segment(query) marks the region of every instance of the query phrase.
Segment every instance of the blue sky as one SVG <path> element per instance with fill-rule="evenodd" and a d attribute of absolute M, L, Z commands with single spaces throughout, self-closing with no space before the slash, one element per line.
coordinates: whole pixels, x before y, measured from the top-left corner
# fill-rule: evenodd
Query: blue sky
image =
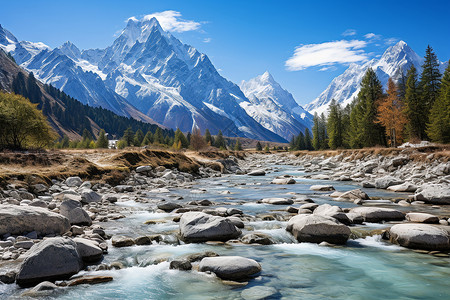
<path fill-rule="evenodd" d="M 286 1 L 255 0 L 251 1 L 194 1 L 181 0 L 139 1 L 51 1 L 47 0 L 37 1 L 20 0 L 16 1 L 2 1 L 0 12 L 0 24 L 11 32 L 20 40 L 43 42 L 51 47 L 56 47 L 69 40 L 81 49 L 102 48 L 109 46 L 128 18 L 134 16 L 138 18 L 148 14 L 159 13 L 167 29 L 184 42 L 207 54 L 223 76 L 236 83 L 256 76 L 268 70 L 281 85 L 292 93 L 301 105 L 311 101 L 323 91 L 333 78 L 342 73 L 350 62 L 378 57 L 390 44 L 403 39 L 422 57 L 428 43 L 433 47 L 440 60 L 448 60 L 450 56 L 450 0 L 432 1 Z"/>

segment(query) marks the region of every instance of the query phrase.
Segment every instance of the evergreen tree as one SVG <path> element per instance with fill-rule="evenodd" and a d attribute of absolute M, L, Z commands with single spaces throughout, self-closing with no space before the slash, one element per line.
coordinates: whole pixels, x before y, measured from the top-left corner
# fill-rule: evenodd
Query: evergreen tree
<path fill-rule="evenodd" d="M 301 131 L 297 137 L 296 136 L 295 143 L 295 150 L 304 150 L 306 149 L 305 144 L 304 134 Z"/>
<path fill-rule="evenodd" d="M 262 146 L 260 142 L 258 141 L 256 145 L 256 151 L 262 151 Z"/>
<path fill-rule="evenodd" d="M 407 76 L 407 80 L 405 98 L 405 114 L 407 118 L 407 128 L 408 134 L 410 139 L 417 139 L 421 140 L 425 138 L 426 120 L 424 115 L 425 107 L 425 103 L 421 101 L 420 92 L 417 79 L 417 72 L 415 67 L 412 64 L 411 67 L 408 71 Z"/>
<path fill-rule="evenodd" d="M 423 117 L 427 118 L 429 112 L 435 101 L 438 97 L 440 88 L 440 81 L 441 75 L 439 69 L 439 62 L 435 53 L 434 53 L 432 48 L 428 44 L 426 51 L 424 59 L 424 63 L 422 66 L 422 72 L 420 78 L 420 84 L 421 96 L 424 106 Z M 425 124 L 427 121 L 425 119 Z"/>
<path fill-rule="evenodd" d="M 68 136 L 66 135 L 65 134 L 60 143 L 62 149 L 63 148 L 69 148 L 69 145 L 70 141 Z"/>
<path fill-rule="evenodd" d="M 221 130 L 219 130 L 218 134 L 215 140 L 215 147 L 219 148 L 220 149 L 227 149 L 226 143 Z"/>
<path fill-rule="evenodd" d="M 305 142 L 305 149 L 310 151 L 313 150 L 311 135 L 311 134 L 308 128 L 305 129 L 305 134 L 304 138 Z"/>
<path fill-rule="evenodd" d="M 134 135 L 133 131 L 131 127 L 129 127 L 124 131 L 122 139 L 125 143 L 125 147 L 133 145 Z"/>
<path fill-rule="evenodd" d="M 145 145 L 149 145 L 153 143 L 153 135 L 151 131 L 147 131 L 146 135 L 145 136 L 142 144 Z"/>
<path fill-rule="evenodd" d="M 446 69 L 442 78 L 440 92 L 439 97 L 435 101 L 430 111 L 428 127 L 426 132 L 432 141 L 442 143 L 450 143 L 450 62 Z"/>
<path fill-rule="evenodd" d="M 27 88 L 27 98 L 33 103 L 40 103 L 41 98 L 42 94 L 40 89 L 36 82 L 33 72 L 30 72 L 27 79 L 26 90 Z"/>
<path fill-rule="evenodd" d="M 140 129 L 138 129 L 135 134 L 133 140 L 133 145 L 137 147 L 140 147 L 142 144 L 145 136 L 144 135 L 143 131 Z"/>
<path fill-rule="evenodd" d="M 99 133 L 98 139 L 97 139 L 95 147 L 98 148 L 105 148 L 107 149 L 109 145 L 109 142 L 105 132 L 102 128 Z"/>
<path fill-rule="evenodd" d="M 315 150 L 319 150 L 321 145 L 320 136 L 319 131 L 320 133 L 320 127 L 319 123 L 320 121 L 318 116 L 317 113 L 315 113 L 313 119 L 313 123 L 312 132 L 313 136 L 312 145 Z"/>
<path fill-rule="evenodd" d="M 174 144 L 176 144 L 178 146 L 179 141 L 181 146 L 180 148 L 188 148 L 189 146 L 189 144 L 186 138 L 179 128 L 177 128 L 176 132 L 175 130 Z"/>
<path fill-rule="evenodd" d="M 319 137 L 320 149 L 326 149 L 328 146 L 328 137 L 326 127 L 326 118 L 324 114 L 325 113 L 322 113 L 319 120 Z"/>
<path fill-rule="evenodd" d="M 333 99 L 330 104 L 329 108 L 329 112 L 327 122 L 327 132 L 329 137 L 328 144 L 331 149 L 335 149 L 343 146 L 343 134 L 342 129 L 343 131 L 342 120 L 342 114 L 340 105 Z"/>
<path fill-rule="evenodd" d="M 213 145 L 212 137 L 208 128 L 207 130 L 206 128 L 205 133 L 205 139 L 207 144 L 211 146 Z"/>
<path fill-rule="evenodd" d="M 236 141 L 234 148 L 235 151 L 242 151 L 243 149 L 241 144 L 239 138 L 237 138 Z"/>
<path fill-rule="evenodd" d="M 385 145 L 384 134 L 384 130 L 380 124 L 375 123 L 377 113 L 376 109 L 377 105 L 376 106 L 377 101 L 383 97 L 383 93 L 382 86 L 375 72 L 370 68 L 368 68 L 361 82 L 361 88 L 356 99 L 350 117 L 351 131 L 351 146 L 356 148 L 365 147 L 371 147 L 377 145 Z"/>
<path fill-rule="evenodd" d="M 155 132 L 154 135 L 154 139 L 153 137 L 154 143 L 160 144 L 163 144 L 164 142 L 164 137 L 161 129 L 158 127 Z"/>

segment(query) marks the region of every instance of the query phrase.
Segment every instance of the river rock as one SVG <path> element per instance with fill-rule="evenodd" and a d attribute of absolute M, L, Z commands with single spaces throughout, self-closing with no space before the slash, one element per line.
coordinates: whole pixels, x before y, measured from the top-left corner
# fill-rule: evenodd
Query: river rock
<path fill-rule="evenodd" d="M 263 170 L 255 170 L 250 172 L 246 175 L 253 176 L 262 176 L 266 175 L 266 172 Z"/>
<path fill-rule="evenodd" d="M 58 237 L 46 239 L 35 245 L 27 252 L 26 257 L 21 265 L 15 281 L 21 286 L 28 286 L 47 280 L 58 280 L 67 278 L 81 270 L 82 266 L 82 261 L 77 249 L 77 244 L 69 238 L 65 237 Z"/>
<path fill-rule="evenodd" d="M 316 209 L 319 205 L 315 203 L 307 203 L 302 205 L 298 208 L 301 209 L 307 209 L 312 211 Z"/>
<path fill-rule="evenodd" d="M 253 259 L 237 256 L 221 256 L 217 257 L 207 257 L 202 259 L 199 265 L 199 271 L 204 272 L 209 271 L 215 273 L 218 277 L 222 279 L 233 280 L 239 280 L 246 279 L 260 272 L 261 270 L 261 265 Z"/>
<path fill-rule="evenodd" d="M 248 288 L 242 291 L 241 293 L 241 297 L 245 300 L 254 300 L 273 299 L 278 299 L 277 295 L 279 294 L 277 290 L 273 287 L 265 286 L 253 286 L 255 287 Z"/>
<path fill-rule="evenodd" d="M 423 213 L 417 213 L 414 212 L 406 214 L 406 220 L 416 223 L 424 223 L 437 224 L 439 223 L 439 219 L 438 217 L 431 214 Z"/>
<path fill-rule="evenodd" d="M 286 230 L 292 233 L 299 242 L 306 242 L 317 243 L 326 242 L 334 244 L 345 244 L 349 237 L 351 232 L 349 228 L 336 220 L 334 218 L 317 215 L 298 215 L 291 218 L 288 223 Z"/>
<path fill-rule="evenodd" d="M 404 183 L 402 184 L 390 186 L 386 189 L 396 192 L 414 192 L 417 190 L 417 186 L 413 184 L 409 183 Z"/>
<path fill-rule="evenodd" d="M 172 202 L 162 202 L 157 205 L 158 208 L 167 212 L 170 212 L 178 208 L 181 208 L 182 206 L 176 203 Z"/>
<path fill-rule="evenodd" d="M 424 224 L 410 224 L 398 224 L 391 227 L 389 231 L 389 235 L 391 242 L 400 244 L 402 246 L 413 249 L 434 250 L 445 250 L 450 249 L 449 235 L 447 231 L 432 225 Z"/>
<path fill-rule="evenodd" d="M 94 202 L 99 202 L 102 200 L 102 196 L 90 189 L 83 189 L 81 192 L 81 202 L 84 204 L 88 204 Z"/>
<path fill-rule="evenodd" d="M 132 246 L 136 243 L 135 242 L 132 238 L 124 236 L 113 236 L 111 240 L 113 246 L 116 247 L 127 247 Z"/>
<path fill-rule="evenodd" d="M 399 221 L 404 220 L 405 216 L 404 213 L 394 209 L 377 207 L 357 207 L 351 209 L 350 212 L 359 215 L 363 217 L 365 222 L 371 222 L 392 221 Z"/>
<path fill-rule="evenodd" d="M 358 199 L 365 200 L 369 200 L 370 198 L 365 192 L 360 189 L 354 189 L 356 190 L 351 190 L 344 193 L 338 197 L 338 200 L 348 200 L 353 201 Z"/>
<path fill-rule="evenodd" d="M 246 244 L 254 244 L 269 245 L 273 244 L 273 242 L 270 236 L 264 233 L 257 232 L 253 232 L 245 235 L 241 238 L 241 242 L 245 243 Z"/>
<path fill-rule="evenodd" d="M 65 217 L 57 213 L 51 212 L 46 209 L 38 207 L 7 205 L 0 205 L 0 235 L 8 234 L 18 235 L 29 232 L 36 231 L 42 235 L 55 234 L 61 235 L 69 230 L 70 228 L 69 220 Z"/>
<path fill-rule="evenodd" d="M 180 232 L 182 239 L 188 242 L 224 241 L 238 237 L 242 232 L 228 219 L 222 217 L 209 215 L 201 212 L 188 212 L 183 214 L 180 220 Z"/>
<path fill-rule="evenodd" d="M 261 200 L 263 203 L 275 205 L 289 205 L 294 203 L 293 200 L 289 199 L 281 198 L 266 198 Z"/>
<path fill-rule="evenodd" d="M 333 191 L 336 189 L 331 185 L 312 185 L 310 188 L 310 190 L 317 191 Z"/>
<path fill-rule="evenodd" d="M 50 294 L 55 290 L 58 289 L 58 285 L 57 287 L 54 283 L 47 281 L 45 281 L 40 283 L 31 289 L 21 294 L 22 297 L 31 297 L 35 298 L 48 296 Z"/>
<path fill-rule="evenodd" d="M 333 206 L 329 204 L 322 204 L 315 209 L 313 213 L 315 215 L 323 216 L 327 217 L 331 217 L 337 220 L 342 223 L 347 225 L 351 224 L 351 222 L 347 215 L 343 212 L 341 208 L 337 206 Z"/>
<path fill-rule="evenodd" d="M 73 239 L 77 246 L 77 250 L 79 254 L 84 262 L 93 262 L 97 261 L 101 259 L 103 255 L 103 251 L 102 250 L 98 245 L 98 243 L 84 238 L 78 238 L 78 237 Z"/>
<path fill-rule="evenodd" d="M 75 200 L 66 200 L 61 203 L 60 208 L 60 214 L 66 217 L 69 221 L 71 225 L 85 225 L 89 226 L 93 223 L 87 212 L 81 207 L 81 203 L 79 201 Z"/>
<path fill-rule="evenodd" d="M 175 269 L 185 271 L 191 270 L 192 269 L 192 265 L 190 261 L 186 260 L 174 260 L 170 262 L 170 269 Z"/>
<path fill-rule="evenodd" d="M 146 173 L 152 171 L 152 167 L 148 165 L 146 166 L 140 166 L 136 168 L 136 172 L 139 173 Z"/>
<path fill-rule="evenodd" d="M 287 184 L 294 184 L 297 182 L 292 178 L 274 178 L 271 183 L 272 184 L 278 184 L 282 185 Z"/>
<path fill-rule="evenodd" d="M 88 276 L 84 276 L 78 277 L 69 281 L 67 284 L 67 286 L 74 286 L 84 284 L 97 284 L 102 283 L 109 282 L 113 280 L 113 277 L 109 276 L 98 276 L 86 275 Z"/>
<path fill-rule="evenodd" d="M 375 180 L 375 187 L 379 189 L 386 189 L 391 186 L 398 185 L 404 183 L 404 181 L 398 179 L 393 177 L 394 176 L 386 175 L 388 176 L 384 176 Z"/>
<path fill-rule="evenodd" d="M 414 199 L 419 201 L 423 201 L 427 203 L 436 204 L 450 204 L 450 184 L 428 184 L 422 186 L 417 190 L 415 196 L 414 194 Z"/>
<path fill-rule="evenodd" d="M 70 187 L 79 187 L 82 183 L 82 181 L 80 177 L 76 176 L 77 177 L 70 177 L 65 180 L 65 184 Z"/>

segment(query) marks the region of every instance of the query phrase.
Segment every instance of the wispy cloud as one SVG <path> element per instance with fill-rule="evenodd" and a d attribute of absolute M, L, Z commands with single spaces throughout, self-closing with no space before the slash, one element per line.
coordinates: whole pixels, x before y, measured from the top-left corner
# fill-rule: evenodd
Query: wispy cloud
<path fill-rule="evenodd" d="M 344 36 L 352 36 L 356 35 L 356 30 L 354 29 L 349 29 L 345 30 L 342 34 Z"/>
<path fill-rule="evenodd" d="M 363 61 L 369 58 L 362 48 L 367 47 L 367 42 L 359 40 L 341 40 L 339 41 L 327 42 L 319 44 L 311 44 L 298 46 L 295 50 L 293 56 L 288 59 L 285 63 L 287 70 L 294 71 L 303 70 L 310 67 L 318 66 L 322 67 L 321 70 L 325 70 L 325 68 L 338 64 L 345 64 Z"/>
<path fill-rule="evenodd" d="M 381 35 L 380 35 L 373 33 L 369 33 L 363 36 L 367 39 L 373 40 L 377 40 L 381 38 Z"/>
<path fill-rule="evenodd" d="M 205 43 L 210 43 L 212 39 L 210 38 L 204 38 L 203 41 Z"/>
<path fill-rule="evenodd" d="M 178 32 L 195 31 L 200 29 L 202 23 L 191 20 L 181 19 L 182 15 L 180 12 L 172 10 L 168 10 L 166 11 L 158 12 L 146 15 L 143 18 L 143 20 L 149 20 L 153 18 L 157 19 L 161 26 L 165 31 Z M 137 17 L 132 17 L 127 20 L 132 20 L 137 21 Z"/>
<path fill-rule="evenodd" d="M 398 42 L 400 40 L 396 38 L 387 38 L 385 39 L 384 40 L 385 45 L 392 45 Z"/>

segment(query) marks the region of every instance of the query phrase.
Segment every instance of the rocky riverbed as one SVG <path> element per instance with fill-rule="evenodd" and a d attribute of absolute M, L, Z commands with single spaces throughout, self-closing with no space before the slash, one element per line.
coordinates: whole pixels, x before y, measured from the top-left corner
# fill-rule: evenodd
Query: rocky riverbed
<path fill-rule="evenodd" d="M 215 161 L 221 165 L 221 171 L 202 166 L 193 174 L 158 166 L 143 165 L 135 168 L 123 182 L 114 186 L 101 182 L 94 183 L 75 177 L 52 181 L 51 185 L 38 184 L 20 187 L 10 183 L 0 192 L 0 291 L 5 297 L 40 296 L 67 298 L 91 296 L 96 299 L 109 298 L 185 298 L 250 299 L 291 298 L 314 299 L 334 296 L 343 299 L 363 297 L 368 299 L 424 297 L 430 299 L 442 299 L 449 291 L 446 283 L 449 273 L 450 164 L 446 157 L 429 154 L 418 160 L 416 152 L 406 151 L 394 156 L 371 153 L 361 156 L 340 154 L 328 157 L 324 155 L 250 154 L 243 159 L 232 157 Z"/>

